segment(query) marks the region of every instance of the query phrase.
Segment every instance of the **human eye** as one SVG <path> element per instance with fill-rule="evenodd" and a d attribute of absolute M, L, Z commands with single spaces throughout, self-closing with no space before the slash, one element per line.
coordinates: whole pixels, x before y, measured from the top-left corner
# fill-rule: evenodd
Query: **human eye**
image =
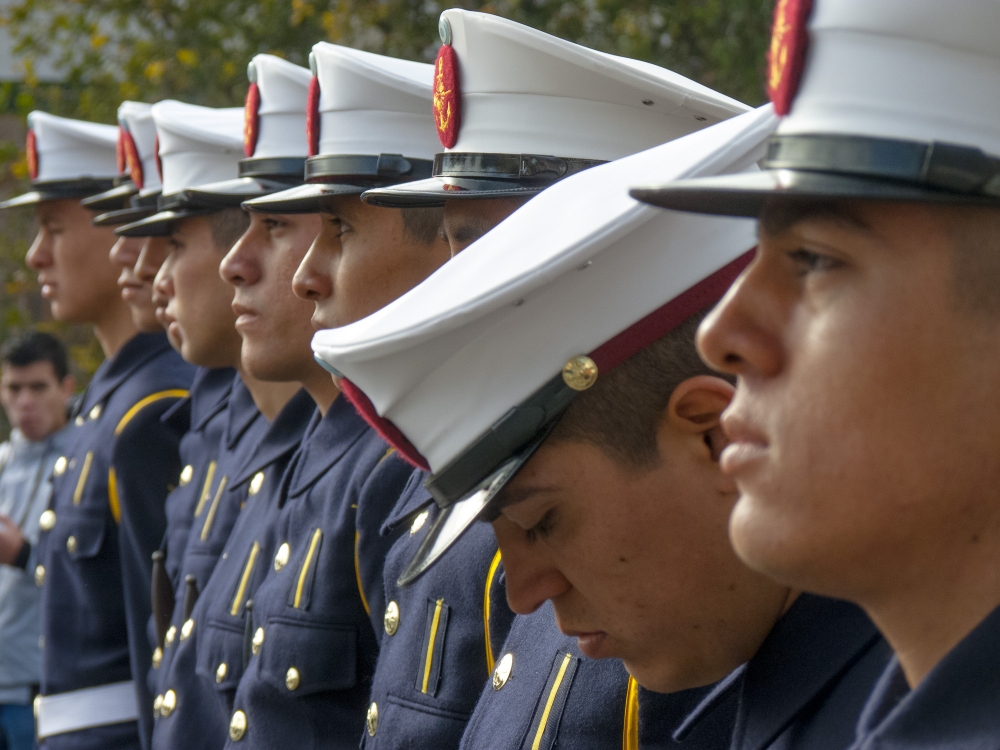
<path fill-rule="evenodd" d="M 810 273 L 818 273 L 830 271 L 843 266 L 843 262 L 831 255 L 803 248 L 798 248 L 786 254 L 803 276 Z"/>
<path fill-rule="evenodd" d="M 535 525 L 525 531 L 526 538 L 529 544 L 533 544 L 539 539 L 547 539 L 551 534 L 554 526 L 555 514 L 555 509 L 549 509 Z"/>

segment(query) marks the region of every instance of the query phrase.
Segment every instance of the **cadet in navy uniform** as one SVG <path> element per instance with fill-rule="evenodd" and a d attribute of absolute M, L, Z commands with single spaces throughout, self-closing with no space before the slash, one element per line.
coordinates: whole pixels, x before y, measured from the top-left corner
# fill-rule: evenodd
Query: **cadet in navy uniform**
<path fill-rule="evenodd" d="M 101 175 L 115 175 L 116 128 L 73 121 L 36 112 L 29 116 L 28 152 L 34 190 L 3 205 L 35 204 L 41 228 L 26 261 L 39 272 L 39 281 L 57 319 L 92 323 L 107 358 L 95 374 L 77 411 L 67 453 L 56 463 L 51 506 L 43 518 L 36 581 L 44 586 L 42 604 L 44 649 L 41 695 L 36 702 L 38 734 L 45 747 L 146 747 L 151 726 L 151 705 L 144 678 L 152 653 L 145 633 L 150 611 L 150 557 L 159 545 L 165 526 L 164 499 L 181 474 L 177 446 L 183 431 L 161 422 L 161 415 L 186 394 L 194 372 L 170 348 L 164 333 L 138 333 L 115 283 L 115 269 L 106 255 L 114 242 L 110 230 L 91 226 L 92 213 L 79 205 L 79 199 L 112 186 Z"/>
<path fill-rule="evenodd" d="M 736 443 L 724 463 L 742 492 L 730 523 L 734 547 L 749 564 L 796 586 L 857 602 L 869 613 L 897 654 L 880 680 L 859 723 L 855 748 L 976 748 L 1000 746 L 997 556 L 1000 552 L 995 491 L 998 469 L 997 319 L 1000 143 L 1000 7 L 995 3 L 779 2 L 768 78 L 775 107 L 783 117 L 758 174 L 691 180 L 640 190 L 637 195 L 667 208 L 760 218 L 759 256 L 700 330 L 701 352 L 712 365 L 740 379 L 725 426 Z M 650 170 L 644 182 L 664 178 Z"/>
<path fill-rule="evenodd" d="M 386 553 L 394 537 L 378 533 L 412 473 L 412 467 L 396 455 L 337 392 L 328 374 L 329 401 L 316 400 L 324 416 L 309 431 L 286 476 L 275 526 L 279 545 L 253 598 L 251 654 L 235 694 L 229 734 L 232 746 L 311 745 L 317 738 L 334 747 L 356 747 L 363 725 L 381 631 L 381 618 L 374 628 L 369 615 L 383 612 L 382 573 Z M 330 322 L 317 309 L 313 325 L 343 324 L 368 315 L 427 276 L 450 256 L 438 234 L 439 216 L 420 214 L 409 224 L 402 214 L 365 207 L 357 197 L 368 185 L 403 180 L 415 169 L 428 174 L 435 139 L 430 111 L 432 67 L 320 43 L 310 56 L 320 93 L 311 129 L 320 152 L 306 162 L 306 174 L 314 183 L 248 202 L 252 227 L 223 264 L 222 273 L 237 286 L 237 301 L 254 298 L 257 268 L 270 253 L 298 267 L 314 237 L 295 243 L 280 240 L 307 220 L 320 234 L 313 244 L 336 249 L 342 260 L 335 282 L 337 303 Z M 295 289 L 311 310 L 313 297 L 297 279 Z M 378 129 L 370 126 L 375 112 L 384 120 Z M 289 225 L 281 234 L 267 227 Z"/>
<path fill-rule="evenodd" d="M 670 745 L 676 734 L 692 747 L 711 747 L 735 725 L 742 747 L 847 747 L 861 704 L 889 655 L 872 625 L 855 606 L 802 596 L 741 565 L 724 532 L 736 489 L 720 474 L 718 460 L 725 443 L 718 421 L 734 388 L 699 361 L 693 343 L 697 322 L 749 262 L 755 240 L 752 222 L 660 214 L 624 197 L 630 184 L 651 168 L 678 174 L 730 172 L 753 165 L 776 122 L 768 107 L 642 153 L 573 176 L 545 191 L 368 325 L 318 333 L 313 348 L 369 399 L 370 417 L 433 470 L 427 486 L 444 507 L 402 579 L 417 580 L 478 519 L 491 519 L 503 555 L 508 601 L 522 617 L 551 601 L 561 631 L 576 638 L 578 649 L 534 646 L 546 638 L 517 618 L 462 742 L 467 747 L 518 747 L 609 746 L 609 731 L 594 724 L 611 721 L 621 746 Z M 605 682 L 603 701 L 591 697 L 579 681 L 587 669 L 598 673 L 604 664 L 596 660 L 621 660 L 639 685 L 670 695 L 641 694 L 621 681 L 616 695 Z M 691 722 L 695 692 L 724 679 L 736 690 L 709 704 L 720 709 Z M 415 365 L 428 346 L 436 353 L 433 370 Z M 675 722 L 642 721 L 643 714 L 670 714 Z M 606 290 L 629 290 L 607 304 Z"/>
<path fill-rule="evenodd" d="M 368 191 L 363 200 L 378 206 L 407 206 L 414 211 L 444 204 L 444 231 L 453 252 L 460 252 L 532 196 L 566 176 L 683 135 L 746 110 L 745 106 L 669 71 L 644 63 L 611 57 L 494 16 L 453 9 L 441 14 L 441 42 L 435 73 L 435 123 L 445 152 L 437 157 L 433 179 Z M 412 529 L 393 547 L 387 566 L 386 639 L 375 679 L 365 746 L 388 748 L 417 745 L 457 747 L 480 690 L 495 671 L 510 620 L 496 539 L 485 525 L 471 529 L 439 568 L 406 587 L 397 582 L 439 515 L 430 495 L 422 488 L 411 493 L 404 511 L 395 513 L 392 522 Z M 520 673 L 518 692 L 523 702 L 487 702 L 493 689 L 485 692 L 479 712 L 497 711 L 477 722 L 469 747 L 507 746 L 512 740 L 496 726 L 509 728 L 532 719 L 532 701 L 546 690 L 551 662 L 574 653 L 574 688 L 567 702 L 569 714 L 588 715 L 585 722 L 566 721 L 561 740 L 574 747 L 605 746 L 620 736 L 627 710 L 635 720 L 636 687 L 621 664 L 581 661 L 573 639 L 561 634 L 551 619 L 539 614 L 520 624 L 504 649 L 534 671 Z M 437 663 L 427 649 L 435 611 L 425 603 L 443 599 L 448 617 L 447 642 L 442 633 Z M 668 111 L 661 104 L 685 96 L 685 106 Z M 531 117 L 522 116 L 525 95 L 532 95 Z M 484 622 L 484 601 L 490 601 L 490 623 Z M 631 106 L 623 91 L 631 91 L 638 106 Z"/>
<path fill-rule="evenodd" d="M 190 616 L 242 509 L 262 488 L 266 472 L 276 473 L 294 450 L 312 410 L 307 398 L 281 409 L 299 388 L 298 383 L 264 382 L 243 371 L 240 361 L 242 341 L 234 326 L 233 289 L 216 273 L 219 263 L 247 226 L 246 217 L 239 207 L 198 203 L 186 194 L 200 182 L 236 175 L 238 150 L 243 144 L 243 113 L 238 110 L 221 111 L 170 102 L 153 108 L 156 127 L 164 152 L 164 177 L 174 208 L 122 229 L 131 236 L 147 234 L 153 237 L 168 233 L 175 248 L 166 256 L 156 280 L 157 290 L 167 302 L 163 313 L 186 359 L 204 364 L 228 362 L 242 371 L 232 388 L 224 418 L 224 436 L 208 469 L 190 516 L 195 520 L 185 543 L 174 604 L 168 611 L 162 641 L 162 663 L 154 662 L 155 710 L 159 717 L 153 735 L 153 747 L 189 746 L 189 736 L 201 736 L 198 717 L 205 705 L 213 709 L 214 698 L 198 703 L 199 678 L 195 675 L 193 649 L 179 662 L 173 659 L 178 643 L 189 639 L 193 626 Z M 301 94 L 304 124 L 305 86 Z"/>

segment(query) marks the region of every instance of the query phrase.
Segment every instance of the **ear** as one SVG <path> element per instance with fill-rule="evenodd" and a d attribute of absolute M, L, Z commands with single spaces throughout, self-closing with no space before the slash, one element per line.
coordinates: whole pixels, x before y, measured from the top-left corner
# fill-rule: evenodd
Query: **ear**
<path fill-rule="evenodd" d="M 710 450 L 713 460 L 718 460 L 719 455 L 727 442 L 720 425 L 721 415 L 732 399 L 735 389 L 731 383 L 719 377 L 707 375 L 702 375 L 690 378 L 680 383 L 671 394 L 665 414 L 665 425 L 681 434 L 700 435 Z"/>

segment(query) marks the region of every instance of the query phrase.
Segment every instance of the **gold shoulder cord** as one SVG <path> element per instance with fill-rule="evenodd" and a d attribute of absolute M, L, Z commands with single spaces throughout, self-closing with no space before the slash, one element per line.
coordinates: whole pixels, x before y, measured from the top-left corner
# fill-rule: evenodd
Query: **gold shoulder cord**
<path fill-rule="evenodd" d="M 635 679 L 629 676 L 625 704 L 622 750 L 639 750 L 639 708 L 638 685 Z"/>
<path fill-rule="evenodd" d="M 483 621 L 484 627 L 484 638 L 487 668 L 487 674 L 492 674 L 495 667 L 495 657 L 492 649 L 490 628 L 491 606 L 491 591 L 501 559 L 501 553 L 499 549 L 495 553 L 486 577 L 484 593 Z"/>

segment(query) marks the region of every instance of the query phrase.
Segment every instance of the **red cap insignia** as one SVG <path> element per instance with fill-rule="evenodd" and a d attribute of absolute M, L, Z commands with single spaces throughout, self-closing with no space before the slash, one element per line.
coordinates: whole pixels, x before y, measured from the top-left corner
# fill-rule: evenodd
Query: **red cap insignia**
<path fill-rule="evenodd" d="M 126 160 L 124 148 L 124 139 L 125 129 L 119 124 L 118 137 L 116 144 L 116 158 L 117 172 L 122 175 L 126 170 Z"/>
<path fill-rule="evenodd" d="M 159 179 L 162 184 L 163 179 L 163 170 L 162 161 L 160 155 L 159 139 L 157 134 L 154 143 L 155 162 Z"/>
<path fill-rule="evenodd" d="M 320 88 L 318 77 L 315 76 L 311 79 L 308 91 L 306 125 L 306 133 L 309 152 L 309 156 L 316 156 L 319 152 L 320 130 L 320 115 L 319 110 Z"/>
<path fill-rule="evenodd" d="M 31 180 L 37 180 L 39 172 L 39 158 L 37 148 L 37 142 L 36 137 L 33 131 L 29 129 L 27 133 L 26 142 L 26 157 L 29 176 Z"/>
<path fill-rule="evenodd" d="M 127 130 L 122 129 L 120 133 L 120 143 L 121 143 L 125 161 L 130 178 L 137 188 L 141 190 L 144 184 L 144 176 L 142 162 L 137 147 L 133 138 Z"/>
<path fill-rule="evenodd" d="M 460 94 L 458 76 L 458 62 L 456 53 L 451 45 L 445 44 L 439 50 L 435 65 L 433 99 L 433 112 L 439 138 L 445 148 L 452 148 L 456 144 L 460 125 Z"/>
<path fill-rule="evenodd" d="M 249 86 L 246 97 L 244 111 L 244 153 L 247 158 L 253 157 L 255 151 L 259 132 L 259 110 L 261 99 L 258 84 L 252 81 Z"/>
<path fill-rule="evenodd" d="M 798 89 L 804 67 L 809 40 L 807 24 L 813 5 L 813 0 L 777 0 L 775 7 L 772 37 L 768 54 L 767 88 L 769 96 L 774 105 L 776 114 L 783 116 L 788 114 Z"/>

